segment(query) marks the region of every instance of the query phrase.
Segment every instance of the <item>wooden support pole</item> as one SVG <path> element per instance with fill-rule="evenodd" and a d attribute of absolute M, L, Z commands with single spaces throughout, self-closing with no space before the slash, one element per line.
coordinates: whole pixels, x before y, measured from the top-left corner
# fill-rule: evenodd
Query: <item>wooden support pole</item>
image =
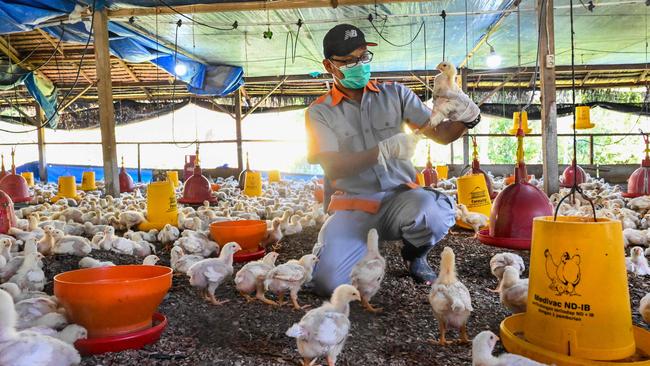
<path fill-rule="evenodd" d="M 553 0 L 537 0 L 537 11 L 539 15 L 542 11 L 541 21 L 540 40 L 539 44 L 541 97 L 542 147 L 544 190 L 548 195 L 559 192 L 559 184 L 557 126 L 556 88 L 555 83 L 555 65 L 548 61 L 554 61 L 555 52 L 554 27 Z M 544 10 L 540 7 L 544 3 Z"/>
<path fill-rule="evenodd" d="M 237 154 L 238 167 L 239 171 L 243 171 L 244 167 L 243 162 L 242 134 L 241 128 L 242 118 L 241 95 L 241 91 L 239 90 L 234 93 L 235 103 L 235 114 L 236 132 Z"/>
<path fill-rule="evenodd" d="M 104 7 L 103 9 L 96 9 L 94 13 L 94 48 L 98 83 L 97 87 L 98 95 L 100 128 L 102 140 L 102 145 L 105 186 L 106 193 L 116 197 L 120 194 L 118 170 L 118 163 L 116 151 L 115 128 L 114 111 L 112 94 L 111 71 L 110 57 L 108 39 L 108 18 L 107 11 Z"/>
<path fill-rule="evenodd" d="M 463 153 L 463 165 L 469 165 L 469 137 L 468 133 L 464 134 L 462 139 Z M 467 94 L 468 90 L 468 85 L 467 81 L 468 75 L 468 68 L 461 68 L 461 88 L 463 92 Z"/>
<path fill-rule="evenodd" d="M 47 164 L 45 144 L 45 128 L 40 128 L 36 130 L 37 134 L 38 150 L 39 159 L 38 164 L 40 182 L 47 183 Z M 35 118 L 38 125 L 42 124 L 45 120 L 44 114 L 38 103 L 35 103 L 36 112 L 36 116 Z"/>

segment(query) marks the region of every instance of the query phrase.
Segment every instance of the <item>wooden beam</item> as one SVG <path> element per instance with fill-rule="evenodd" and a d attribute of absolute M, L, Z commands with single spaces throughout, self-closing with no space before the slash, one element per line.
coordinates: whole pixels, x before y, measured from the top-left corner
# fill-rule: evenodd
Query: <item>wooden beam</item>
<path fill-rule="evenodd" d="M 241 88 L 234 93 L 235 114 L 236 132 L 237 154 L 238 168 L 240 172 L 244 170 L 243 161 L 242 133 L 241 128 L 242 118 L 241 97 Z"/>
<path fill-rule="evenodd" d="M 11 46 L 4 37 L 0 37 L 0 52 L 1 52 L 11 59 L 14 63 L 18 64 L 22 67 L 31 71 L 37 68 L 28 61 L 23 61 L 20 57 L 18 51 Z M 49 82 L 52 82 L 47 76 L 37 69 L 35 73 L 40 77 Z"/>
<path fill-rule="evenodd" d="M 587 82 L 589 78 L 592 74 L 591 70 L 590 72 L 589 70 L 581 81 L 580 86 L 580 87 L 584 86 L 586 82 Z"/>
<path fill-rule="evenodd" d="M 108 18 L 107 11 L 104 7 L 103 9 L 96 9 L 94 13 L 94 47 L 98 84 L 97 89 L 98 93 L 100 129 L 102 140 L 102 145 L 105 186 L 106 193 L 116 197 L 120 194 L 118 171 L 118 163 L 116 150 L 114 110 L 113 104 L 111 80 L 111 70 L 109 46 L 108 33 Z"/>
<path fill-rule="evenodd" d="M 253 106 L 246 112 L 242 118 L 243 119 L 244 119 L 249 115 L 255 111 L 261 104 L 271 96 L 273 92 L 274 92 L 286 81 L 286 77 L 281 80 L 281 81 L 277 83 L 273 89 L 271 90 L 265 95 Z"/>
<path fill-rule="evenodd" d="M 58 113 L 61 114 L 71 105 L 80 98 L 94 86 L 94 84 L 90 84 L 86 88 L 76 95 L 61 108 L 59 109 Z"/>
<path fill-rule="evenodd" d="M 129 66 L 128 64 L 121 59 L 116 57 L 115 59 L 116 59 L 118 63 L 127 73 L 133 80 L 134 81 L 138 83 L 142 83 L 138 77 L 135 73 Z M 148 90 L 144 87 L 140 87 L 146 95 L 150 98 L 152 98 L 152 96 Z"/>
<path fill-rule="evenodd" d="M 549 58 L 554 58 L 555 54 L 554 23 L 553 0 L 537 0 L 537 12 L 538 16 L 542 12 L 541 20 L 540 39 L 539 45 L 541 96 L 542 151 L 544 186 L 544 191 L 549 195 L 559 192 L 558 148 L 557 135 L 557 112 L 555 78 L 555 66 L 548 63 Z M 545 4 L 545 9 L 541 8 L 541 4 Z"/>
<path fill-rule="evenodd" d="M 50 43 L 57 52 L 59 52 L 65 59 L 65 55 L 62 48 L 58 43 L 54 41 L 52 37 L 46 32 L 39 28 L 37 28 L 38 33 Z"/>
<path fill-rule="evenodd" d="M 276 0 L 272 1 L 254 1 L 232 2 L 224 2 L 209 4 L 181 5 L 175 6 L 171 9 L 167 6 L 127 8 L 109 11 L 109 17 L 114 18 L 128 18 L 132 16 L 137 16 L 169 14 L 175 14 L 175 10 L 183 14 L 214 13 L 236 11 L 272 10 L 332 7 L 332 0 Z M 336 5 L 343 6 L 373 5 L 378 2 L 375 0 L 338 0 Z M 424 0 L 383 0 L 379 2 L 383 4 L 392 3 L 406 3 L 421 2 Z"/>
<path fill-rule="evenodd" d="M 511 75 L 510 75 L 502 82 L 495 88 L 489 92 L 486 96 L 484 96 L 478 104 L 479 107 L 492 97 L 495 94 L 500 90 L 511 80 L 517 75 L 513 74 Z"/>
<path fill-rule="evenodd" d="M 38 160 L 39 178 L 42 183 L 47 183 L 48 178 L 47 171 L 46 146 L 45 148 L 45 128 L 38 128 L 36 131 L 37 135 L 39 162 Z M 34 103 L 36 110 L 36 125 L 40 126 L 45 120 L 44 114 L 38 103 Z"/>
<path fill-rule="evenodd" d="M 641 74 L 637 80 L 638 84 L 639 83 L 645 82 L 646 77 L 647 77 L 648 72 L 647 68 L 646 70 L 643 70 Z"/>

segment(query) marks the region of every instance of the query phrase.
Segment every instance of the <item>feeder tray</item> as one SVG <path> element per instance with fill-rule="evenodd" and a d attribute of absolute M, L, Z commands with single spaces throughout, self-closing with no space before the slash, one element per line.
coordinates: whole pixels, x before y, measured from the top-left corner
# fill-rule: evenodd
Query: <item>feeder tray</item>
<path fill-rule="evenodd" d="M 130 349 L 140 349 L 146 345 L 152 344 L 156 342 L 160 339 L 162 333 L 168 324 L 168 320 L 163 314 L 155 313 L 152 319 L 153 327 L 127 334 L 109 337 L 100 338 L 82 339 L 75 342 L 74 346 L 83 356 L 99 354 L 110 352 L 118 352 Z"/>
<path fill-rule="evenodd" d="M 601 365 L 606 366 L 650 366 L 650 359 L 646 356 L 650 354 L 650 332 L 638 326 L 633 326 L 633 330 L 634 338 L 637 349 L 635 357 L 636 361 L 631 360 L 607 361 L 595 361 L 582 358 L 573 357 L 547 350 L 539 346 L 533 344 L 522 338 L 525 318 L 525 313 L 510 316 L 503 320 L 500 325 L 500 338 L 504 346 L 508 352 L 519 354 L 544 363 L 565 366 Z"/>
<path fill-rule="evenodd" d="M 161 230 L 167 224 L 174 226 L 178 226 L 178 209 L 176 200 L 176 196 L 173 185 L 170 181 L 151 182 L 147 187 L 147 209 L 146 220 L 138 226 L 138 230 L 147 231 L 153 229 Z"/>
<path fill-rule="evenodd" d="M 231 221 L 217 222 L 210 224 L 210 232 L 213 239 L 221 246 L 231 242 L 237 242 L 243 249 L 235 254 L 234 261 L 239 262 L 254 260 L 258 259 L 264 256 L 264 249 L 261 249 L 259 245 L 266 234 L 267 227 L 265 221 L 259 220 L 241 220 L 237 221 Z"/>
<path fill-rule="evenodd" d="M 646 134 L 642 132 L 645 144 L 645 158 L 641 161 L 641 166 L 634 171 L 629 177 L 628 182 L 627 192 L 623 193 L 623 197 L 632 198 L 650 194 L 650 140 Z"/>
<path fill-rule="evenodd" d="M 213 196 L 210 182 L 202 173 L 200 166 L 196 165 L 194 169 L 194 173 L 185 183 L 183 189 L 183 197 L 178 200 L 179 203 L 194 205 L 198 205 L 203 204 L 204 201 L 208 201 L 211 203 L 217 203 L 217 198 Z"/>
<path fill-rule="evenodd" d="M 130 175 L 126 172 L 126 168 L 125 170 L 123 159 L 122 162 L 122 166 L 119 175 L 119 180 L 120 192 L 122 193 L 129 192 L 133 192 L 135 188 L 134 182 Z"/>
<path fill-rule="evenodd" d="M 82 174 L 82 182 L 80 188 L 81 190 L 86 192 L 98 190 L 97 186 L 96 185 L 95 172 L 93 171 L 84 171 Z"/>
<path fill-rule="evenodd" d="M 436 186 L 438 182 L 438 176 L 437 172 L 433 167 L 431 160 L 430 150 L 430 146 L 428 143 L 427 148 L 427 159 L 425 167 L 421 172 L 423 181 L 419 184 L 425 187 L 430 187 L 431 185 Z"/>
<path fill-rule="evenodd" d="M 586 182 L 586 173 L 583 168 L 576 164 L 577 176 L 574 173 L 574 168 L 573 170 L 574 163 L 573 163 L 565 169 L 563 173 L 563 179 L 560 185 L 565 188 L 572 188 L 574 181 L 574 176 L 576 180 L 578 185 Z"/>
<path fill-rule="evenodd" d="M 34 176 L 33 172 L 22 172 L 20 175 L 26 180 L 28 187 L 33 187 L 35 183 L 34 182 Z"/>
<path fill-rule="evenodd" d="M 489 176 L 480 167 L 478 148 L 476 137 L 472 136 L 473 150 L 473 161 L 472 159 L 471 169 L 467 171 L 464 175 L 479 174 L 483 175 L 490 198 L 492 200 L 496 199 L 497 194 L 492 187 L 492 182 Z"/>
<path fill-rule="evenodd" d="M 494 237 L 489 235 L 489 229 L 480 230 L 477 237 L 482 243 L 493 246 L 500 247 L 508 248 L 516 250 L 528 250 L 530 247 L 530 238 L 521 238 L 499 237 Z"/>
<path fill-rule="evenodd" d="M 74 199 L 78 201 L 80 198 L 77 194 L 77 189 L 75 180 L 75 176 L 60 176 L 58 179 L 58 191 L 56 195 L 50 200 L 54 203 L 61 199 L 70 198 Z"/>

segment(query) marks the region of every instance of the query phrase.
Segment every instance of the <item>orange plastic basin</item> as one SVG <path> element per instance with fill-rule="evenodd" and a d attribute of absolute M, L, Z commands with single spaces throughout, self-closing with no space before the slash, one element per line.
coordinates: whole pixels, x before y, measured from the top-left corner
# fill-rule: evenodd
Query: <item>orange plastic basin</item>
<path fill-rule="evenodd" d="M 510 175 L 505 178 L 504 183 L 507 185 L 513 184 L 515 179 L 514 175 Z M 534 176 L 535 175 L 528 175 L 527 178 L 526 182 L 530 181 Z"/>
<path fill-rule="evenodd" d="M 211 190 L 214 191 L 218 191 L 221 187 L 220 185 L 215 183 L 211 183 Z"/>
<path fill-rule="evenodd" d="M 210 224 L 210 232 L 214 240 L 221 246 L 231 242 L 237 242 L 242 248 L 243 252 L 257 251 L 260 243 L 266 235 L 267 226 L 265 221 L 259 220 L 241 220 L 239 221 L 231 221 L 217 222 Z"/>
<path fill-rule="evenodd" d="M 68 318 L 74 323 L 84 326 L 88 331 L 88 338 L 108 337 L 135 332 L 152 327 L 152 317 L 163 298 L 171 286 L 172 269 L 164 266 L 125 265 L 111 267 L 83 269 L 66 272 L 54 276 L 54 293 L 66 309 Z"/>

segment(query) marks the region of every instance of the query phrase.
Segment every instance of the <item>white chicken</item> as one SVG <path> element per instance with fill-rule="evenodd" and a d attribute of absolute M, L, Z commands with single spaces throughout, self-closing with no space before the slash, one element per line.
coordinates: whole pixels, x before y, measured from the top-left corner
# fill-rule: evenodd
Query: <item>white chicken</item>
<path fill-rule="evenodd" d="M 504 269 L 503 276 L 501 283 L 500 296 L 501 303 L 514 314 L 520 313 L 524 313 L 526 309 L 528 293 L 528 289 L 529 279 L 519 279 L 519 272 L 516 268 L 508 266 Z"/>
<path fill-rule="evenodd" d="M 637 246 L 630 249 L 630 257 L 626 257 L 626 266 L 628 271 L 637 275 L 641 276 L 650 275 L 650 267 L 647 259 L 644 252 L 643 248 Z"/>
<path fill-rule="evenodd" d="M 30 252 L 25 254 L 22 264 L 15 274 L 8 280 L 18 285 L 21 290 L 42 291 L 45 285 L 46 281 L 45 275 L 42 269 L 42 261 L 43 255 L 37 252 Z"/>
<path fill-rule="evenodd" d="M 142 265 L 148 265 L 152 266 L 157 264 L 156 263 L 161 259 L 157 256 L 152 254 L 145 257 L 142 262 Z"/>
<path fill-rule="evenodd" d="M 525 269 L 525 264 L 522 257 L 514 253 L 505 252 L 494 255 L 490 260 L 490 269 L 492 274 L 497 278 L 498 282 L 497 289 L 489 291 L 495 292 L 499 292 L 501 287 L 501 281 L 505 268 L 509 266 L 514 268 L 518 270 L 519 274 L 523 273 Z"/>
<path fill-rule="evenodd" d="M 163 228 L 158 234 L 158 241 L 159 241 L 163 244 L 167 244 L 171 243 L 175 241 L 179 238 L 180 234 L 180 233 L 179 229 L 175 227 L 170 224 L 166 224 Z"/>
<path fill-rule="evenodd" d="M 484 227 L 488 225 L 488 218 L 486 215 L 476 212 L 470 212 L 467 207 L 463 204 L 458 203 L 457 206 L 457 219 L 458 219 L 471 227 L 476 234 Z"/>
<path fill-rule="evenodd" d="M 650 293 L 647 293 L 640 301 L 640 302 L 638 310 L 642 317 L 645 323 L 650 325 Z"/>
<path fill-rule="evenodd" d="M 446 118 L 451 113 L 455 106 L 450 99 L 460 91 L 456 81 L 457 72 L 455 66 L 451 63 L 447 61 L 443 61 L 435 67 L 441 72 L 434 78 L 433 96 L 435 97 L 432 114 L 429 120 L 429 126 L 435 127 Z"/>
<path fill-rule="evenodd" d="M 17 316 L 11 296 L 4 291 L 0 291 L 0 335 L 0 365 L 13 366 L 63 366 L 76 365 L 80 363 L 81 359 L 79 354 L 74 347 L 58 339 L 40 334 L 30 331 L 16 331 L 15 324 L 16 326 Z"/>
<path fill-rule="evenodd" d="M 329 302 L 324 302 L 322 306 L 307 312 L 299 322 L 292 325 L 286 332 L 287 336 L 296 338 L 298 351 L 303 358 L 303 366 L 312 366 L 319 357 L 326 357 L 328 366 L 334 366 L 338 356 L 343 349 L 350 330 L 349 312 L 350 308 L 349 303 L 355 300 L 359 301 L 361 298 L 358 290 L 350 285 L 340 285 L 334 291 Z"/>
<path fill-rule="evenodd" d="M 128 230 L 135 226 L 136 226 L 145 221 L 145 218 L 143 214 L 137 211 L 124 211 L 119 213 L 118 218 L 120 224 L 124 226 Z"/>
<path fill-rule="evenodd" d="M 367 233 L 367 251 L 365 255 L 353 268 L 350 276 L 352 285 L 359 290 L 361 297 L 361 303 L 364 308 L 371 312 L 380 312 L 382 309 L 374 308 L 370 303 L 371 299 L 379 290 L 385 273 L 386 265 L 385 259 L 381 255 L 379 251 L 378 244 L 379 239 L 377 230 L 373 228 Z"/>
<path fill-rule="evenodd" d="M 186 274 L 189 268 L 194 264 L 206 258 L 199 255 L 186 255 L 183 250 L 180 246 L 174 246 L 170 252 L 170 265 L 173 270 L 180 273 Z"/>
<path fill-rule="evenodd" d="M 268 272 L 275 267 L 275 263 L 278 257 L 278 252 L 270 252 L 260 260 L 247 263 L 236 273 L 234 283 L 235 281 L 236 288 L 245 299 L 249 302 L 255 300 L 249 294 L 255 291 L 256 293 L 255 299 L 256 298 L 264 303 L 272 305 L 278 305 L 276 302 L 266 298 L 264 292 L 264 281 Z"/>
<path fill-rule="evenodd" d="M 284 231 L 284 236 L 289 236 L 299 234 L 303 230 L 302 226 L 300 222 L 300 216 L 296 215 L 292 215 L 291 218 Z"/>
<path fill-rule="evenodd" d="M 214 292 L 221 283 L 232 275 L 233 271 L 233 254 L 241 249 L 240 245 L 234 242 L 230 242 L 224 246 L 218 258 L 210 258 L 202 260 L 192 265 L 188 270 L 189 281 L 192 286 L 199 289 L 202 293 L 204 298 L 215 305 L 222 305 L 230 300 L 218 301 L 215 297 Z"/>
<path fill-rule="evenodd" d="M 631 245 L 638 246 L 646 246 L 648 243 L 648 237 L 647 239 L 648 231 L 646 230 L 639 230 L 632 228 L 627 228 L 623 230 L 624 245 L 627 247 Z"/>
<path fill-rule="evenodd" d="M 92 248 L 90 240 L 80 236 L 65 235 L 63 231 L 59 230 L 54 230 L 51 235 L 54 240 L 54 245 L 52 248 L 52 253 L 57 254 L 62 254 L 73 255 L 82 257 L 88 255 L 92 250 Z"/>
<path fill-rule="evenodd" d="M 89 257 L 85 257 L 80 260 L 78 264 L 80 268 L 97 268 L 115 266 L 114 262 L 108 261 L 100 261 L 96 259 Z"/>
<path fill-rule="evenodd" d="M 281 222 L 280 218 L 274 218 L 272 221 L 272 227 L 267 232 L 266 236 L 261 243 L 262 248 L 266 248 L 271 244 L 274 250 L 278 250 L 279 243 L 283 237 L 281 226 Z"/>
<path fill-rule="evenodd" d="M 448 328 L 460 329 L 460 341 L 464 343 L 469 341 L 467 334 L 467 321 L 473 309 L 470 294 L 466 286 L 457 279 L 455 260 L 455 254 L 451 248 L 445 247 L 441 254 L 440 271 L 438 277 L 432 286 L 429 296 L 429 301 L 432 307 L 433 312 L 438 322 L 440 333 L 440 338 L 437 343 L 441 345 L 447 345 L 446 336 L 446 332 Z"/>
<path fill-rule="evenodd" d="M 284 295 L 288 290 L 294 309 L 304 309 L 299 305 L 297 300 L 299 291 L 304 283 L 311 282 L 314 265 L 318 262 L 318 258 L 312 254 L 302 256 L 299 260 L 291 260 L 274 268 L 268 273 L 264 282 L 265 289 L 273 293 L 278 296 L 278 303 L 284 306 Z"/>
<path fill-rule="evenodd" d="M 518 355 L 506 353 L 494 358 L 492 354 L 493 350 L 499 338 L 492 331 L 484 331 L 475 336 L 472 342 L 472 366 L 543 366 L 546 365 Z"/>

